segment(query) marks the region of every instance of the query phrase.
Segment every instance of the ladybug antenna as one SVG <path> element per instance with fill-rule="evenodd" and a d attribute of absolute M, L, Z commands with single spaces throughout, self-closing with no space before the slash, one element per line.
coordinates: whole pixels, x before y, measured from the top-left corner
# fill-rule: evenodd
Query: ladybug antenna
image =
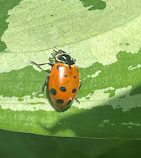
<path fill-rule="evenodd" d="M 55 46 L 53 47 L 59 51 L 59 49 Z"/>

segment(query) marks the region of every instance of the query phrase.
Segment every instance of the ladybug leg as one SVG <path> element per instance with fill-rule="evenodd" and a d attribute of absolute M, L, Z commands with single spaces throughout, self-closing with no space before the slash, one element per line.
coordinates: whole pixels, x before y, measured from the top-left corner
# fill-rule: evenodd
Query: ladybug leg
<path fill-rule="evenodd" d="M 82 81 L 79 81 L 80 86 L 79 84 L 79 91 L 82 85 Z"/>
<path fill-rule="evenodd" d="M 75 99 L 79 105 L 80 102 L 76 97 Z"/>
<path fill-rule="evenodd" d="M 39 94 L 43 94 L 46 86 L 47 86 L 47 82 L 49 78 L 49 76 L 48 76 L 45 81 L 42 87 L 41 91 L 38 92 L 38 94 L 37 92 L 35 96 L 37 97 Z"/>
<path fill-rule="evenodd" d="M 44 71 L 48 72 L 46 70 L 42 69 L 41 65 L 42 66 L 43 65 L 49 64 L 47 65 L 54 66 L 54 64 L 52 63 L 48 63 L 38 64 L 32 61 L 31 60 L 31 64 L 35 65 L 40 69 L 43 71 Z"/>
<path fill-rule="evenodd" d="M 55 61 L 55 62 L 59 62 L 57 58 L 56 57 L 56 56 L 58 53 L 59 52 L 54 50 L 54 52 L 50 54 L 53 56 L 53 57 Z"/>
<path fill-rule="evenodd" d="M 77 91 L 79 91 L 82 85 L 82 81 L 79 81 L 80 86 L 79 84 L 79 90 Z M 76 103 L 80 103 L 80 102 L 76 97 L 75 100 L 78 102 Z"/>
<path fill-rule="evenodd" d="M 54 66 L 54 64 L 50 63 L 43 63 L 41 64 L 36 64 L 39 66 L 46 65 L 47 64 L 51 66 Z"/>

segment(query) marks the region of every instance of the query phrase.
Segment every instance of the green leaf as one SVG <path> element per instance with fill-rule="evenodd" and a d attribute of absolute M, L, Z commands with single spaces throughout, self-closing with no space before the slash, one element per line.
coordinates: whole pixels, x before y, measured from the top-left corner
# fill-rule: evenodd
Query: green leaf
<path fill-rule="evenodd" d="M 106 154 L 112 151 L 112 155 L 118 148 L 120 149 L 130 147 L 130 154 L 135 152 L 136 155 L 140 153 L 140 151 L 141 150 L 137 150 L 137 146 L 139 148 L 140 142 L 139 140 L 137 144 L 135 149 L 135 141 L 119 140 L 98 140 L 88 139 L 76 138 L 78 139 L 72 138 L 62 138 L 42 136 L 38 135 L 21 133 L 4 131 L 0 130 L 0 135 L 1 139 L 0 144 L 1 148 L 0 152 L 0 156 L 3 157 L 3 155 L 7 158 L 15 157 L 26 158 L 52 157 L 59 158 L 65 157 L 72 158 L 72 157 L 77 158 L 81 157 L 82 158 L 93 158 L 99 156 L 101 156 L 106 153 Z M 129 155 L 129 151 L 124 154 Z M 118 156 L 122 154 L 118 152 Z M 136 148 L 136 152 L 135 151 Z"/>
<path fill-rule="evenodd" d="M 0 53 L 0 103 L 1 107 L 0 112 L 0 128 L 12 131 L 19 131 L 54 136 L 98 138 L 118 138 L 141 139 L 140 131 L 141 129 L 141 118 L 140 114 L 141 108 L 141 48 L 141 18 L 140 13 L 141 1 L 125 0 L 120 0 L 116 2 L 111 0 L 107 1 L 96 0 L 82 1 L 77 0 L 52 1 L 38 0 L 32 1 L 26 0 L 21 2 L 18 6 L 9 11 L 9 18 L 6 20 L 9 24 L 1 39 L 6 43 L 8 49 L 4 52 Z M 83 84 L 77 97 L 81 103 L 79 105 L 75 100 L 70 109 L 65 112 L 61 113 L 56 112 L 51 106 L 47 100 L 46 93 L 42 96 L 36 97 L 35 94 L 40 90 L 45 79 L 49 74 L 45 72 L 41 72 L 37 68 L 30 65 L 30 61 L 34 61 L 38 63 L 42 63 L 47 62 L 51 54 L 54 45 L 68 52 L 71 52 L 71 55 L 76 58 Z M 46 69 L 50 69 L 47 65 Z"/>
<path fill-rule="evenodd" d="M 8 17 L 8 10 L 9 10 L 16 6 L 21 0 L 13 0 L 8 2 L 5 0 L 1 0 L 0 3 L 0 53 L 1 51 L 5 51 L 5 50 L 7 47 L 5 43 L 1 40 L 1 37 L 6 29 L 8 28 L 8 22 L 7 24 L 6 20 Z"/>
<path fill-rule="evenodd" d="M 53 48 L 53 46 L 59 47 L 68 45 L 76 43 L 78 46 L 79 44 L 78 42 L 85 40 L 103 33 L 107 31 L 125 24 L 129 22 L 140 15 L 140 7 L 141 5 L 140 0 L 132 0 L 119 0 L 115 2 L 111 0 L 106 1 L 98 0 L 88 0 L 90 1 L 82 0 L 84 1 L 76 0 L 65 0 L 61 1 L 53 0 L 51 1 L 47 0 L 33 1 L 28 0 L 20 2 L 20 5 L 9 11 L 9 17 L 6 21 L 10 23 L 7 29 L 2 37 L 2 39 L 6 44 L 9 50 L 13 52 L 18 52 L 37 51 L 46 49 Z M 101 6 L 101 2 L 107 5 L 101 10 L 98 9 L 94 10 L 90 10 L 96 5 Z M 93 44 L 96 45 L 95 41 Z M 127 40 L 126 42 L 130 44 Z M 99 4 L 96 3 L 99 2 Z"/>

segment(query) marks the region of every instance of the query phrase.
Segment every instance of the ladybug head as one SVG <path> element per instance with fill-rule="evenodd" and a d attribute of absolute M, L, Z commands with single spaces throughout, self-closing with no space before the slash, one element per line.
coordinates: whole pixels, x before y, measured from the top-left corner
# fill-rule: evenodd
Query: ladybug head
<path fill-rule="evenodd" d="M 70 54 L 67 53 L 62 50 L 58 50 L 57 52 L 56 50 L 55 59 L 58 61 L 56 62 L 61 62 L 66 64 L 71 65 L 75 64 L 76 60 L 76 59 L 71 57 Z"/>

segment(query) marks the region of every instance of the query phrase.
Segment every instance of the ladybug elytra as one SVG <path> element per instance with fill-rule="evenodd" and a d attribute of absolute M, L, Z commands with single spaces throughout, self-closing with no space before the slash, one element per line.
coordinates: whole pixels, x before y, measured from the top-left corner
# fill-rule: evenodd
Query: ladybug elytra
<path fill-rule="evenodd" d="M 49 99 L 49 101 L 56 111 L 61 112 L 65 111 L 70 108 L 70 106 L 74 100 L 74 99 L 78 102 L 79 102 L 76 97 L 77 94 L 82 84 L 82 83 L 79 78 L 79 74 L 78 67 L 75 65 L 76 59 L 72 58 L 69 54 L 62 50 L 53 50 L 55 51 L 51 54 L 52 56 L 49 60 L 50 62 L 48 63 L 38 64 L 34 62 L 30 62 L 35 65 L 39 68 L 44 71 L 46 71 L 41 68 L 42 65 L 48 64 L 52 67 L 51 70 L 50 74 L 46 79 L 45 83 L 44 83 L 41 91 L 36 94 L 38 95 L 44 92 L 46 86 L 47 88 L 47 95 Z"/>

